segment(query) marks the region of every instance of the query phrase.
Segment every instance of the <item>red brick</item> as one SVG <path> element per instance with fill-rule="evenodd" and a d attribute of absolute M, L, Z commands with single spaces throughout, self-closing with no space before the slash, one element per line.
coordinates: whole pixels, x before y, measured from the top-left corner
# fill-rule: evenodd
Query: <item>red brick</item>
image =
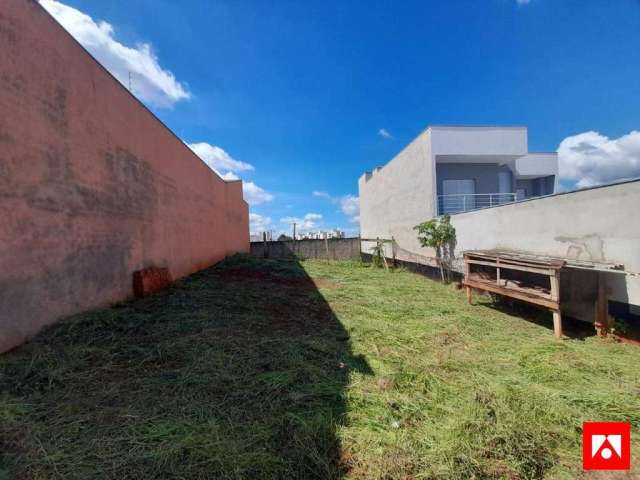
<path fill-rule="evenodd" d="M 133 284 L 134 294 L 138 297 L 144 297 L 157 292 L 167 287 L 171 282 L 171 277 L 168 268 L 149 267 L 142 270 L 135 271 L 133 275 Z"/>

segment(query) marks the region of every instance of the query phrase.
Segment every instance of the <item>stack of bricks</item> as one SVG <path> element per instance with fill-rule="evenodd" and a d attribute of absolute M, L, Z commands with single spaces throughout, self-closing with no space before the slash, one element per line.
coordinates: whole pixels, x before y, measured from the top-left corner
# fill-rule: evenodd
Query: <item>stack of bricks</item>
<path fill-rule="evenodd" d="M 168 268 L 150 267 L 141 270 L 135 271 L 133 275 L 133 286 L 135 297 L 144 297 L 157 292 L 167 287 L 171 282 L 171 277 Z"/>

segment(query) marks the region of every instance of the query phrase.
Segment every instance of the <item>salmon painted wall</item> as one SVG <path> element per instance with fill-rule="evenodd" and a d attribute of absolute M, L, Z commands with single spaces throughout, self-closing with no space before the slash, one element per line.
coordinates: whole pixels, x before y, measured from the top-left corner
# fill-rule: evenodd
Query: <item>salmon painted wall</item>
<path fill-rule="evenodd" d="M 242 182 L 226 182 L 213 172 L 97 62 L 33 0 L 1 0 L 0 23 L 0 352 L 14 347 L 46 325 L 71 314 L 125 299 L 132 295 L 132 272 L 148 266 L 168 267 L 174 280 L 211 265 L 232 253 L 249 251 L 248 207 L 242 196 Z"/>

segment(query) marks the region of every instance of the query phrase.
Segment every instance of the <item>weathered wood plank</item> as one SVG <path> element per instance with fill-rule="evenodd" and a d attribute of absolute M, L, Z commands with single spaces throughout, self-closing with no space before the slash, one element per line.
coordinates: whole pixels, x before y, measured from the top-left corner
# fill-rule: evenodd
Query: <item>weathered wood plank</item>
<path fill-rule="evenodd" d="M 508 261 L 503 260 L 500 264 L 501 268 L 513 270 L 522 271 L 544 275 L 554 275 L 556 270 L 542 268 L 522 266 L 518 264 L 512 264 Z M 498 266 L 496 262 L 484 261 L 471 259 L 466 260 L 465 259 L 466 263 L 474 264 L 492 267 L 497 268 Z"/>
<path fill-rule="evenodd" d="M 536 295 L 524 293 L 524 292 L 514 290 L 510 288 L 496 286 L 493 282 L 489 283 L 465 279 L 463 283 L 466 286 L 499 294 L 532 303 L 554 310 L 559 310 L 559 303 L 550 299 L 542 298 Z"/>

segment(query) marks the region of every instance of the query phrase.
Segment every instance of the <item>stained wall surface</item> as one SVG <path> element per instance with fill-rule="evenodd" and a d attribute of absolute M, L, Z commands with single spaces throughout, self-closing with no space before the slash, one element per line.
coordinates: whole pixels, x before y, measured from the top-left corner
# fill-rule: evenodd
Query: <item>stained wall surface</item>
<path fill-rule="evenodd" d="M 640 190 L 640 181 L 630 181 L 585 190 L 554 195 L 490 208 L 452 215 L 451 221 L 455 228 L 457 237 L 456 252 L 458 257 L 466 250 L 496 249 L 520 251 L 563 258 L 619 264 L 624 267 L 625 273 L 611 273 L 605 274 L 610 299 L 625 304 L 640 306 Z M 573 285 L 577 291 L 585 287 L 579 281 Z"/>
<path fill-rule="evenodd" d="M 215 263 L 231 253 L 249 251 L 248 207 L 242 197 L 242 182 L 226 182 L 213 172 L 97 62 L 34 1 L 4 0 L 0 12 L 0 279 L 0 351 L 6 351 L 54 321 L 73 313 L 128 298 L 132 293 L 132 272 L 148 266 L 168 267 L 174 280 Z"/>

